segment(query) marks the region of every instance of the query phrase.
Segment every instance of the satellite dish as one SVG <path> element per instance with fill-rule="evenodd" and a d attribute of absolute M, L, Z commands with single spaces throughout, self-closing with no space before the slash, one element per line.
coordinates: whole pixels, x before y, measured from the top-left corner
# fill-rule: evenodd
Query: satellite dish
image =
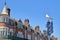
<path fill-rule="evenodd" d="M 48 20 L 52 20 L 54 18 L 50 17 L 47 13 L 46 16 L 46 17 Z"/>

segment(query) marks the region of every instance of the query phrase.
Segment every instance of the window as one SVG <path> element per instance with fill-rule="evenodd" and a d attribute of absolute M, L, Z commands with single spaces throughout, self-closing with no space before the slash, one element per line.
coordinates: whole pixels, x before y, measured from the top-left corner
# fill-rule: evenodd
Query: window
<path fill-rule="evenodd" d="M 13 32 L 13 29 L 10 29 L 10 32 Z"/>
<path fill-rule="evenodd" d="M 10 19 L 9 20 L 9 24 L 13 26 L 14 26 L 14 21 Z"/>
<path fill-rule="evenodd" d="M 9 19 L 6 17 L 4 18 L 5 22 L 9 24 Z"/>
<path fill-rule="evenodd" d="M 37 34 L 36 30 L 34 30 L 34 33 Z"/>
<path fill-rule="evenodd" d="M 4 17 L 2 15 L 0 18 L 0 22 L 4 22 Z"/>
<path fill-rule="evenodd" d="M 19 22 L 17 25 L 20 29 L 21 25 Z"/>
<path fill-rule="evenodd" d="M 10 34 L 12 37 L 13 33 L 13 29 L 10 29 Z"/>
<path fill-rule="evenodd" d="M 22 32 L 18 32 L 17 35 L 17 37 L 24 38 L 24 34 L 23 36 Z"/>
<path fill-rule="evenodd" d="M 18 23 L 17 26 L 18 28 L 22 28 L 23 30 L 23 25 L 20 23 Z"/>
<path fill-rule="evenodd" d="M 9 24 L 13 26 L 14 25 L 14 21 L 6 17 L 4 17 L 4 21 Z"/>
<path fill-rule="evenodd" d="M 35 40 L 37 40 L 37 37 L 35 37 Z"/>
<path fill-rule="evenodd" d="M 8 28 L 4 27 L 5 28 L 0 28 L 0 36 L 7 36 L 8 34 L 8 30 L 7 32 Z"/>
<path fill-rule="evenodd" d="M 6 36 L 8 34 L 6 33 L 8 32 L 4 31 L 2 32 L 3 36 Z"/>
<path fill-rule="evenodd" d="M 28 40 L 31 40 L 31 35 L 28 35 Z"/>
<path fill-rule="evenodd" d="M 28 31 L 31 31 L 31 27 L 29 25 L 27 28 Z"/>

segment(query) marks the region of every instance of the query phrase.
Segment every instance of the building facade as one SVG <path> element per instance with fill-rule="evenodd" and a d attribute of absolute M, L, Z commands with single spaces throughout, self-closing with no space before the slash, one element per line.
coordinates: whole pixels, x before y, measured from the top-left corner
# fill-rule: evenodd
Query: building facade
<path fill-rule="evenodd" d="M 10 8 L 7 8 L 6 6 L 6 2 L 4 6 L 4 7 L 1 13 L 0 14 L 0 39 L 2 40 L 6 40 L 4 39 L 9 40 L 7 39 L 14 40 L 42 40 L 42 36 L 39 30 L 39 26 L 36 26 L 35 30 L 30 26 L 29 21 L 28 19 L 25 19 L 23 24 L 21 20 L 15 20 L 15 19 L 10 17 Z"/>
<path fill-rule="evenodd" d="M 22 22 L 19 18 L 19 20 L 15 20 L 15 19 L 10 17 L 10 8 L 7 8 L 6 6 L 6 2 L 4 6 L 4 7 L 1 13 L 0 14 L 0 39 L 3 40 L 47 40 L 47 33 L 44 29 L 43 33 L 40 31 L 39 26 L 36 26 L 35 29 L 32 28 L 29 23 L 29 19 L 25 19 L 23 24 Z"/>

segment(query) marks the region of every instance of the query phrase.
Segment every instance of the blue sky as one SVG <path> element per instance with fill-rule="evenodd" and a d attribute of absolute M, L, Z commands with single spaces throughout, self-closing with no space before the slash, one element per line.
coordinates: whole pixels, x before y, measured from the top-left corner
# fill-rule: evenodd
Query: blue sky
<path fill-rule="evenodd" d="M 42 31 L 46 29 L 46 25 L 47 19 L 45 17 L 46 12 L 47 13 L 52 17 L 53 17 L 54 21 L 53 19 L 54 25 L 54 31 L 53 35 L 54 35 L 59 38 L 57 39 L 60 40 L 60 34 L 59 36 L 60 32 L 59 29 L 60 31 L 60 26 L 59 28 L 60 24 L 59 26 L 60 22 L 60 17 L 59 19 L 60 15 L 60 0 L 6 0 L 7 3 L 7 8 L 8 6 L 11 10 L 11 17 L 18 19 L 21 19 L 23 22 L 25 18 L 28 18 L 30 20 L 30 24 L 33 28 L 37 25 L 41 26 L 40 27 L 41 32 Z M 4 2 L 5 0 L 0 0 L 0 13 L 2 11 L 4 4 Z"/>

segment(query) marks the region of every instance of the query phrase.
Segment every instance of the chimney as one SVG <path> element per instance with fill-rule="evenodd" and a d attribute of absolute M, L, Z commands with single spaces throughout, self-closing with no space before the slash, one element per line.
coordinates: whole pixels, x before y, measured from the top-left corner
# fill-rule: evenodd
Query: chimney
<path fill-rule="evenodd" d="M 29 19 L 25 19 L 24 21 L 24 25 L 28 27 L 29 25 Z"/>
<path fill-rule="evenodd" d="M 10 9 L 8 7 L 7 10 L 8 16 L 10 16 Z"/>
<path fill-rule="evenodd" d="M 44 32 L 42 33 L 47 34 L 47 31 L 45 30 L 42 31 Z"/>
<path fill-rule="evenodd" d="M 35 29 L 38 33 L 40 31 L 39 26 L 36 26 Z"/>

